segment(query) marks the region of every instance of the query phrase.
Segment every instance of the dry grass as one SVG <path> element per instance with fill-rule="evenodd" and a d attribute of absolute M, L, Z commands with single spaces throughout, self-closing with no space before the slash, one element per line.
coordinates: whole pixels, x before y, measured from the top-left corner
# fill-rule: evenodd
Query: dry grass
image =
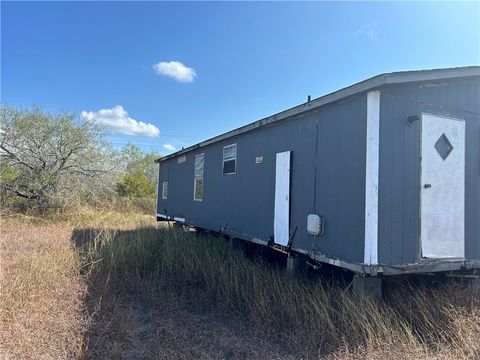
<path fill-rule="evenodd" d="M 157 226 L 151 217 L 110 211 L 101 212 L 83 209 L 74 216 L 50 218 L 18 217 L 2 221 L 1 238 L 2 278 L 2 317 L 0 358 L 158 359 L 183 358 L 268 358 L 275 359 L 312 358 L 347 359 L 476 359 L 480 357 L 480 313 L 479 294 L 470 289 L 453 284 L 436 289 L 410 287 L 392 288 L 384 303 L 354 297 L 346 287 L 321 278 L 290 279 L 279 269 L 230 251 L 223 238 L 197 237 L 193 234 Z"/>
<path fill-rule="evenodd" d="M 153 223 L 151 216 L 104 211 L 95 211 L 83 208 L 75 214 L 57 214 L 48 218 L 29 215 L 14 214 L 0 221 L 0 259 L 1 263 L 0 282 L 1 286 L 0 299 L 1 322 L 0 335 L 0 358 L 9 359 L 41 359 L 76 358 L 82 353 L 84 337 L 90 318 L 85 306 L 85 300 L 87 288 L 85 277 L 80 274 L 80 258 L 71 241 L 72 232 L 75 227 L 87 224 L 112 228 L 117 223 L 124 227 L 142 223 Z"/>
<path fill-rule="evenodd" d="M 378 303 L 369 299 L 355 297 L 345 287 L 318 279 L 289 279 L 283 271 L 258 262 L 253 262 L 236 253 L 232 253 L 222 238 L 206 238 L 164 228 L 147 227 L 123 232 L 79 232 L 76 237 L 84 244 L 83 257 L 96 288 L 103 289 L 102 297 L 109 304 L 114 303 L 119 292 L 135 293 L 135 298 L 147 308 L 160 311 L 166 305 L 165 296 L 175 296 L 175 302 L 212 309 L 258 333 L 280 352 L 274 353 L 277 358 L 281 353 L 304 358 L 327 356 L 334 358 L 349 357 L 431 358 L 474 359 L 480 355 L 480 312 L 478 297 L 472 290 L 452 285 L 433 291 L 427 288 L 406 287 L 392 290 L 384 303 Z M 107 331 L 93 336 L 99 344 L 105 339 L 122 343 L 122 339 Z M 94 352 L 97 357 L 105 356 L 101 346 Z M 265 357 L 265 353 L 253 353 L 251 357 Z M 150 349 L 162 345 L 154 342 Z"/>
<path fill-rule="evenodd" d="M 86 325 L 82 301 L 86 288 L 78 272 L 79 259 L 68 240 L 71 231 L 67 227 L 55 226 L 37 226 L 33 229 L 16 224 L 2 224 L 1 233 L 2 270 L 1 313 L 2 325 L 0 330 L 1 338 L 0 352 L 5 359 L 68 358 L 75 357 L 81 345 L 83 331 Z"/>
<path fill-rule="evenodd" d="M 10 224 L 22 226 L 27 226 L 58 225 L 62 227 L 76 228 L 81 227 L 113 228 L 122 229 L 137 227 L 143 225 L 151 225 L 155 224 L 154 218 L 153 214 L 155 210 L 147 211 L 149 204 L 137 206 L 138 205 L 127 200 L 122 201 L 118 200 L 108 206 L 103 206 L 99 208 L 83 207 L 79 207 L 75 210 L 59 211 L 53 211 L 49 213 L 41 215 L 34 211 L 25 213 L 12 212 L 7 209 L 2 213 L 2 224 Z"/>

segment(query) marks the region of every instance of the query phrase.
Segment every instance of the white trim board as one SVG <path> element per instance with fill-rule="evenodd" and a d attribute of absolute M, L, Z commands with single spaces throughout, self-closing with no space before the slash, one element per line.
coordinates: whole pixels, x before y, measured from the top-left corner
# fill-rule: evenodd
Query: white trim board
<path fill-rule="evenodd" d="M 171 220 L 179 222 L 185 222 L 186 220 L 186 219 L 182 217 L 178 217 L 168 216 L 163 214 L 157 213 L 157 217 L 169 220 Z"/>
<path fill-rule="evenodd" d="M 366 156 L 366 177 L 365 200 L 365 242 L 364 263 L 370 265 L 378 264 L 378 194 L 379 172 L 379 148 L 380 104 L 380 91 L 371 91 L 367 93 L 367 133 Z"/>
<path fill-rule="evenodd" d="M 290 220 L 289 216 L 290 208 L 290 165 L 291 151 L 284 151 L 286 152 L 277 153 L 276 156 L 275 182 L 274 217 L 274 243 L 284 246 L 288 246 L 290 229 Z"/>

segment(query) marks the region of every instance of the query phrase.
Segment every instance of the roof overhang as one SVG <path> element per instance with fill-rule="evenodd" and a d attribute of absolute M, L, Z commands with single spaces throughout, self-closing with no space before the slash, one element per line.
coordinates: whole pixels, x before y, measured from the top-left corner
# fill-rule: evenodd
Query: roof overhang
<path fill-rule="evenodd" d="M 381 74 L 310 101 L 246 125 L 214 137 L 158 159 L 155 162 L 161 162 L 209 145 L 253 130 L 300 114 L 353 95 L 372 90 L 387 85 L 407 83 L 450 79 L 477 76 L 480 76 L 480 66 L 470 66 L 464 67 L 396 72 Z"/>

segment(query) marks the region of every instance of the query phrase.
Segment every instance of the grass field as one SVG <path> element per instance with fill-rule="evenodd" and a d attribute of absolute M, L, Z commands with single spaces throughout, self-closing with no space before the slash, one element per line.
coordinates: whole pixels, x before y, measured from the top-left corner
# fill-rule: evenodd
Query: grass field
<path fill-rule="evenodd" d="M 480 355 L 480 302 L 478 290 L 451 283 L 438 288 L 405 286 L 391 287 L 383 303 L 353 296 L 347 287 L 328 278 L 314 277 L 291 279 L 280 269 L 230 250 L 223 238 L 204 237 L 156 224 L 151 216 L 107 212 L 81 211 L 77 215 L 47 220 L 25 216 L 3 219 L 1 223 L 1 338 L 0 357 L 7 359 L 192 359 L 245 359 L 249 358 L 268 359 L 324 358 L 331 359 L 478 359 Z"/>

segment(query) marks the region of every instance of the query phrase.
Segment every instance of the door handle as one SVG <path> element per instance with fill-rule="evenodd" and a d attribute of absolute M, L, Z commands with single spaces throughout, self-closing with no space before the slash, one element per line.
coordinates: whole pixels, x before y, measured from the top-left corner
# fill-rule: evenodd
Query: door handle
<path fill-rule="evenodd" d="M 423 185 L 424 189 L 432 188 L 431 187 L 433 186 L 430 184 L 425 184 Z"/>

